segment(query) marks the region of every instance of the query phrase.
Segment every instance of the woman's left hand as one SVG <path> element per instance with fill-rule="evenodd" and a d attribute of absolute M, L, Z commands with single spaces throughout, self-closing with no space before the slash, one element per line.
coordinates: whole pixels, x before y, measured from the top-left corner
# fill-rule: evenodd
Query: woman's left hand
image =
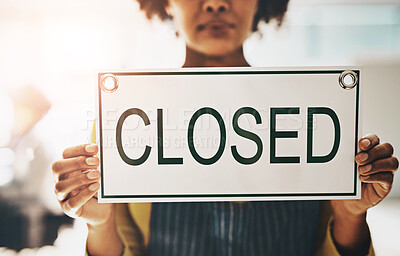
<path fill-rule="evenodd" d="M 376 205 L 386 197 L 390 191 L 392 187 L 394 172 L 399 168 L 399 162 L 397 158 L 393 156 L 393 146 L 389 143 L 380 144 L 378 136 L 374 135 L 369 135 L 359 140 L 359 144 L 360 152 L 356 155 L 355 160 L 359 166 L 358 167 L 359 177 L 362 182 L 361 189 L 361 200 L 348 200 L 332 201 L 332 206 L 335 213 L 340 209 L 344 214 L 359 215 L 363 214 L 370 208 Z"/>

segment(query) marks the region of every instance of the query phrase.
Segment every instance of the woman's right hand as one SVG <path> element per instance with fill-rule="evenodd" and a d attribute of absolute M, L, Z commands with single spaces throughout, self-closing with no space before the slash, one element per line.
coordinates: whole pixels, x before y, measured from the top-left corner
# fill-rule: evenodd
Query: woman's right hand
<path fill-rule="evenodd" d="M 73 218 L 78 218 L 82 219 L 92 226 L 100 226 L 110 221 L 113 215 L 114 208 L 112 204 L 99 204 L 97 200 L 97 191 L 99 188 L 100 172 L 96 169 L 99 165 L 99 159 L 95 156 L 98 151 L 97 145 L 93 144 L 84 144 L 65 149 L 63 153 L 63 159 L 53 163 L 52 168 L 56 182 L 55 187 L 55 193 L 64 213 Z"/>

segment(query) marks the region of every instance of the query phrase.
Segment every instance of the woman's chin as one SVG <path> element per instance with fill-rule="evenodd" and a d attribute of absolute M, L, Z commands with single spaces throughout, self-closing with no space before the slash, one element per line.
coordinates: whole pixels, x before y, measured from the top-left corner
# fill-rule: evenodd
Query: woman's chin
<path fill-rule="evenodd" d="M 198 51 L 205 55 L 212 57 L 226 57 L 230 55 L 239 50 L 240 50 L 240 46 L 235 47 L 231 46 L 226 45 L 228 44 L 211 43 L 200 48 Z"/>

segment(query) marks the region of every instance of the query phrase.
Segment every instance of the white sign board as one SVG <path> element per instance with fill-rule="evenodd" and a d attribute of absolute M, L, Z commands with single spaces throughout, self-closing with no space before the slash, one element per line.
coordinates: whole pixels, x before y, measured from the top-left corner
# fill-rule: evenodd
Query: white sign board
<path fill-rule="evenodd" d="M 152 202 L 175 201 L 223 201 L 325 199 L 349 199 L 360 198 L 360 188 L 354 156 L 357 151 L 359 107 L 360 68 L 355 67 L 337 67 L 324 69 L 302 68 L 274 69 L 239 68 L 221 69 L 185 69 L 127 72 L 98 73 L 98 116 L 97 135 L 100 151 L 101 187 L 99 193 L 99 202 Z"/>

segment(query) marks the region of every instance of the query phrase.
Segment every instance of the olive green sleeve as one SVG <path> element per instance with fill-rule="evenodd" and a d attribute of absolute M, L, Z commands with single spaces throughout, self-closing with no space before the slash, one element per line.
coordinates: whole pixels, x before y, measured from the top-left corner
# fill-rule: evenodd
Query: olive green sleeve
<path fill-rule="evenodd" d="M 144 239 L 142 233 L 140 229 L 131 215 L 129 209 L 128 204 L 122 204 L 120 203 L 116 205 L 116 225 L 119 236 L 124 246 L 124 251 L 123 256 L 142 256 L 146 255 L 146 248 L 144 244 Z"/>

